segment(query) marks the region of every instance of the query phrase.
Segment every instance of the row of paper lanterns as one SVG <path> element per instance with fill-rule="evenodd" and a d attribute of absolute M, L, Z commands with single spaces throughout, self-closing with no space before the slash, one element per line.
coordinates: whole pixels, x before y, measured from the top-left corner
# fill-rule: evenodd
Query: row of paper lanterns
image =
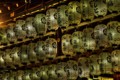
<path fill-rule="evenodd" d="M 14 71 L 9 73 L 1 74 L 2 80 L 8 79 L 9 80 L 9 79 L 16 80 L 49 80 L 47 79 L 52 80 L 57 80 L 55 79 L 62 80 L 68 80 L 68 79 L 72 80 L 76 80 L 78 77 L 83 78 L 90 78 L 90 75 L 95 76 L 100 76 L 102 74 L 113 74 L 115 72 L 120 72 L 120 60 L 119 62 L 120 54 L 120 50 L 115 50 L 110 53 L 111 52 L 102 52 L 98 55 L 95 54 L 88 57 L 81 57 L 77 60 L 79 61 L 69 60 L 66 62 L 60 62 L 56 64 L 44 65 L 38 68 L 33 68 L 30 70 L 22 70 Z"/>
<path fill-rule="evenodd" d="M 14 65 L 25 63 L 35 62 L 39 60 L 43 60 L 48 59 L 50 58 L 55 59 L 58 54 L 59 56 L 58 51 L 60 51 L 57 46 L 60 46 L 62 50 L 61 51 L 62 53 L 60 54 L 64 55 L 68 55 L 73 56 L 77 53 L 79 52 L 83 54 L 89 50 L 91 50 L 92 51 L 101 49 L 102 46 L 104 50 L 105 49 L 109 47 L 113 47 L 111 46 L 114 45 L 114 44 L 118 46 L 120 45 L 120 29 L 119 31 L 120 23 L 117 21 L 112 21 L 108 23 L 107 26 L 104 24 L 99 24 L 97 25 L 93 28 L 86 28 L 82 30 L 84 31 L 76 31 L 71 34 L 64 34 L 61 39 L 61 45 L 56 44 L 58 43 L 56 39 L 54 38 L 47 38 L 44 42 L 43 40 L 39 40 L 36 42 L 31 42 L 27 44 L 21 44 L 21 46 L 16 46 L 11 49 L 6 49 L 5 51 L 1 51 L 0 57 L 1 61 L 1 65 L 6 66 L 5 63 L 9 65 L 9 64 Z"/>
<path fill-rule="evenodd" d="M 57 54 L 57 41 L 53 38 L 49 38 L 44 41 L 38 41 L 34 43 L 24 44 L 20 46 L 16 46 L 11 49 L 7 49 L 3 51 L 1 49 L 0 54 L 0 66 L 1 68 L 5 68 L 9 67 L 14 68 L 16 67 L 16 65 L 20 67 L 24 65 L 24 64 L 28 65 L 32 63 L 31 62 L 37 63 L 42 60 L 43 60 L 44 63 L 44 60 L 51 58 L 53 59 L 56 58 Z"/>
<path fill-rule="evenodd" d="M 81 31 L 76 31 L 71 34 L 65 34 L 63 35 L 61 41 L 62 39 L 61 45 L 62 43 L 62 50 L 63 54 L 72 55 L 77 52 L 79 52 L 83 53 L 89 50 L 93 50 L 91 51 L 97 50 L 102 48 L 104 49 L 109 47 L 113 47 L 111 46 L 116 45 L 116 46 L 120 45 L 120 23 L 117 21 L 111 21 L 106 24 L 108 25 L 103 24 L 99 24 L 94 27 L 95 28 L 86 27 Z"/>
<path fill-rule="evenodd" d="M 15 42 L 19 39 L 25 39 L 27 37 L 35 37 L 40 34 L 46 34 L 47 30 L 53 31 L 58 29 L 58 27 L 63 27 L 68 28 L 70 24 L 79 24 L 81 22 L 81 18 L 85 19 L 83 20 L 90 19 L 92 20 L 94 18 L 94 14 L 95 16 L 99 16 L 103 15 L 103 16 L 107 15 L 107 10 L 112 11 L 119 11 L 119 7 L 120 1 L 118 0 L 106 0 L 105 2 L 101 0 L 96 0 L 98 1 L 92 0 L 81 0 L 80 2 L 76 1 L 72 1 L 67 4 L 69 5 L 62 5 L 57 7 L 57 9 L 53 8 L 48 9 L 46 12 L 46 14 L 40 13 L 38 14 L 34 17 L 29 17 L 25 19 L 27 20 L 20 20 L 20 19 L 15 22 L 17 23 L 9 23 L 7 26 L 7 28 L 1 28 L 1 32 L 0 34 L 1 38 L 0 42 L 3 43 L 11 42 Z"/>

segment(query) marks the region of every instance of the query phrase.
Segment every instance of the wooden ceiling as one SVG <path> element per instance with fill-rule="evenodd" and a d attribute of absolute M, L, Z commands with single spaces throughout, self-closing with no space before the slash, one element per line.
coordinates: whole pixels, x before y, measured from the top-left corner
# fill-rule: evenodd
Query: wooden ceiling
<path fill-rule="evenodd" d="M 31 8 L 39 4 L 44 3 L 48 1 L 51 1 L 49 0 L 0 0 L 0 22 L 3 22 L 9 19 L 10 19 L 10 15 L 14 12 L 16 16 L 18 13 L 19 13 Z"/>

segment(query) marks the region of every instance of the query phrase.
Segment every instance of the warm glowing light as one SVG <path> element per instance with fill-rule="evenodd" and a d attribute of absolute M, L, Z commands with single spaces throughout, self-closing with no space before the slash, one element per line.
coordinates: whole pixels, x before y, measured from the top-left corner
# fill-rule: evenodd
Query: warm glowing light
<path fill-rule="evenodd" d="M 25 3 L 28 3 L 27 0 L 25 0 Z"/>
<path fill-rule="evenodd" d="M 15 17 L 13 16 L 15 15 L 13 11 L 10 15 L 10 17 Z"/>
<path fill-rule="evenodd" d="M 19 7 L 19 5 L 20 4 L 16 3 L 16 7 Z"/>
<path fill-rule="evenodd" d="M 9 11 L 10 9 L 9 5 L 8 7 L 7 7 Z"/>
<path fill-rule="evenodd" d="M 0 13 L 2 13 L 2 10 L 0 10 Z"/>
<path fill-rule="evenodd" d="M 0 22 L 0 26 L 2 23 L 4 22 Z"/>

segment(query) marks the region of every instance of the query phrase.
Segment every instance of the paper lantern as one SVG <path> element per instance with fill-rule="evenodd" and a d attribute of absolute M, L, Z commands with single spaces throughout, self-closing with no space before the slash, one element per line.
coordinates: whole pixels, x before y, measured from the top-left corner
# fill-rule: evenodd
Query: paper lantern
<path fill-rule="evenodd" d="M 27 19 L 26 17 L 25 23 L 22 28 L 23 28 L 24 31 L 26 31 L 27 37 L 35 37 L 37 34 L 35 27 L 33 25 L 34 17 L 28 17 Z"/>
<path fill-rule="evenodd" d="M 42 35 L 46 34 L 47 30 L 46 17 L 46 15 L 44 14 L 37 14 L 34 19 L 33 26 L 35 27 L 37 34 L 44 34 Z"/>
<path fill-rule="evenodd" d="M 64 69 L 64 68 L 66 65 L 66 63 L 65 62 L 61 62 L 57 64 L 56 67 L 56 72 L 58 79 L 59 80 L 67 80 L 67 74 Z"/>
<path fill-rule="evenodd" d="M 67 28 L 69 25 L 68 12 L 68 6 L 66 5 L 62 5 L 57 7 L 58 15 L 58 23 L 60 28 L 64 28 L 63 27 Z"/>
<path fill-rule="evenodd" d="M 5 61 L 3 57 L 3 53 L 5 52 L 0 50 L 0 63 L 1 67 L 0 65 L 1 68 L 5 68 L 6 66 L 5 65 Z"/>
<path fill-rule="evenodd" d="M 16 35 L 17 39 L 22 39 L 26 38 L 26 33 L 22 28 L 25 23 L 25 21 L 23 20 L 17 20 L 14 28 L 14 31 Z"/>
<path fill-rule="evenodd" d="M 15 66 L 22 66 L 19 53 L 20 49 L 19 47 L 16 47 L 12 48 L 10 52 L 12 53 L 10 55 L 13 60 L 14 61 L 12 61 Z"/>
<path fill-rule="evenodd" d="M 35 45 L 37 44 L 34 43 L 30 43 L 27 47 L 27 52 L 29 59 L 30 62 L 35 62 L 36 64 L 37 60 L 38 62 L 37 55 L 34 49 L 35 49 Z"/>
<path fill-rule="evenodd" d="M 112 67 L 113 69 L 111 60 L 110 56 L 111 56 L 109 52 L 101 52 L 99 56 L 100 58 L 99 62 L 101 70 L 101 73 L 104 74 L 113 74 L 112 69 Z"/>
<path fill-rule="evenodd" d="M 79 52 L 83 53 L 84 52 L 83 39 L 82 41 L 83 34 L 84 33 L 80 31 L 77 31 L 73 32 L 72 36 L 71 41 L 73 48 L 74 52 Z"/>
<path fill-rule="evenodd" d="M 7 37 L 6 28 L 0 28 L 0 44 L 7 44 L 9 42 Z"/>
<path fill-rule="evenodd" d="M 93 2 L 92 0 L 80 0 L 80 6 L 82 17 L 83 20 L 93 20 L 94 18 L 94 13 L 93 4 L 92 6 Z"/>
<path fill-rule="evenodd" d="M 80 7 L 80 3 L 77 1 L 72 1 L 68 3 L 68 11 L 69 23 L 72 24 L 79 24 L 81 22 L 81 18 Z"/>
<path fill-rule="evenodd" d="M 111 55 L 111 59 L 113 66 L 113 71 L 116 72 L 120 72 L 120 59 L 119 61 L 120 55 L 120 50 L 117 49 L 117 50 L 112 51 Z"/>
<path fill-rule="evenodd" d="M 46 54 L 45 49 L 46 49 L 45 45 L 45 41 L 38 41 L 35 46 L 34 50 L 36 54 L 38 60 L 45 60 L 47 55 Z"/>
<path fill-rule="evenodd" d="M 56 40 L 53 38 L 49 38 L 45 40 L 45 46 L 46 50 L 45 48 L 46 56 L 48 58 L 56 58 L 57 54 L 57 40 Z"/>
<path fill-rule="evenodd" d="M 38 71 L 38 69 L 37 68 L 33 68 L 31 71 L 30 76 L 31 80 L 40 80 L 40 78 L 37 73 Z"/>
<path fill-rule="evenodd" d="M 24 72 L 25 71 L 19 70 L 15 73 L 17 74 L 16 79 L 17 80 L 23 80 Z"/>
<path fill-rule="evenodd" d="M 19 57 L 20 56 L 21 63 L 25 64 L 29 64 L 29 59 L 27 51 L 27 45 L 22 45 L 20 48 L 19 52 L 18 53 Z"/>
<path fill-rule="evenodd" d="M 89 57 L 90 63 L 89 62 L 90 70 L 90 74 L 93 76 L 97 76 L 101 75 L 101 71 L 99 61 L 98 63 L 99 59 L 99 56 L 97 55 L 92 55 Z"/>
<path fill-rule="evenodd" d="M 109 12 L 114 12 L 115 11 L 119 12 L 120 10 L 120 0 L 106 0 L 106 2 Z"/>
<path fill-rule="evenodd" d="M 94 37 L 96 41 L 98 50 L 100 47 L 102 47 L 106 48 L 111 46 L 111 45 L 108 39 L 107 32 L 107 26 L 104 24 L 99 24 L 95 26 L 94 31 Z"/>
<path fill-rule="evenodd" d="M 57 9 L 53 8 L 51 8 L 47 10 L 46 13 L 47 26 L 48 30 L 51 30 L 49 31 L 53 30 L 57 30 L 59 26 L 57 21 L 58 17 Z"/>
<path fill-rule="evenodd" d="M 47 66 L 41 66 L 37 72 L 37 74 L 40 78 L 42 80 L 48 80 L 49 78 L 48 73 L 47 75 L 48 71 L 48 70 Z"/>
<path fill-rule="evenodd" d="M 96 50 L 96 42 L 94 38 L 94 33 L 92 32 L 94 32 L 93 28 L 85 28 L 83 31 L 83 40 L 84 48 L 87 52 L 87 50 L 93 50 L 91 51 Z"/>
<path fill-rule="evenodd" d="M 49 77 L 49 80 L 56 80 L 58 78 L 56 72 L 56 65 L 52 64 L 48 66 L 48 73 L 47 73 Z"/>
<path fill-rule="evenodd" d="M 105 1 L 101 0 L 93 0 L 94 2 L 93 1 L 94 14 L 96 17 L 101 16 L 106 16 L 107 14 L 107 4 L 103 2 Z"/>
<path fill-rule="evenodd" d="M 13 67 L 13 60 L 10 55 L 10 51 L 11 53 L 10 49 L 6 49 L 4 53 L 3 54 L 3 58 L 5 62 L 6 67 Z"/>
<path fill-rule="evenodd" d="M 111 44 L 119 45 L 120 43 L 120 22 L 116 21 L 112 21 L 108 23 L 107 26 L 108 26 L 107 33 L 109 41 Z"/>
<path fill-rule="evenodd" d="M 78 72 L 79 74 L 77 75 L 81 78 L 89 78 L 90 76 L 90 71 L 89 62 L 88 58 L 84 57 L 80 57 L 78 60 Z"/>
<path fill-rule="evenodd" d="M 25 70 L 22 77 L 22 80 L 31 80 L 30 75 L 31 71 L 29 70 Z"/>
<path fill-rule="evenodd" d="M 8 26 L 8 28 L 6 28 L 7 38 L 9 42 L 16 42 L 17 38 L 14 31 L 15 24 L 13 23 L 9 23 Z"/>
<path fill-rule="evenodd" d="M 68 61 L 67 62 L 64 68 L 64 69 L 67 74 L 67 79 L 70 80 L 76 80 L 78 76 L 78 65 L 76 61 L 70 60 Z"/>
<path fill-rule="evenodd" d="M 71 56 L 75 54 L 73 51 L 73 47 L 71 43 L 71 37 L 73 37 L 69 34 L 66 34 L 62 36 L 62 44 L 61 42 L 62 46 L 61 44 L 62 49 L 62 53 L 65 55 L 71 55 Z"/>

